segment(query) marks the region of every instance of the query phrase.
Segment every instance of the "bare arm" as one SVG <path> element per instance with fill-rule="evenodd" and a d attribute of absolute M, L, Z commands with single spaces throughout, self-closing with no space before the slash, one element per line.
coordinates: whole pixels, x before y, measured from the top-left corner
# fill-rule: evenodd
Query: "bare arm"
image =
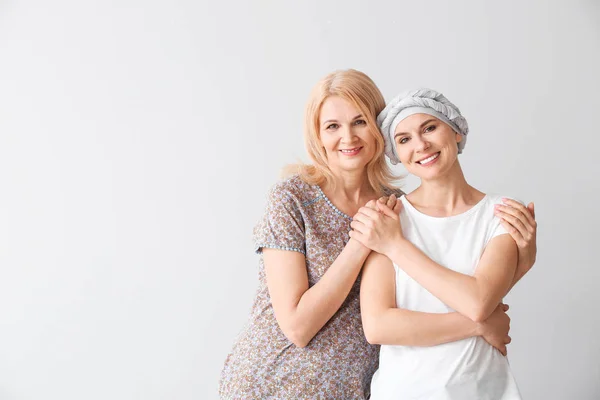
<path fill-rule="evenodd" d="M 367 259 L 363 268 L 361 286 L 361 311 L 363 326 L 367 340 L 373 344 L 401 345 L 414 346 L 432 346 L 464 339 L 469 337 L 480 336 L 504 355 L 508 354 L 506 346 L 511 340 L 509 335 L 510 319 L 506 313 L 509 306 L 502 304 L 497 307 L 490 318 L 483 322 L 477 323 L 459 313 L 425 313 L 396 308 L 395 295 L 395 277 L 393 265 L 388 258 L 380 254 L 372 252 Z"/>
<path fill-rule="evenodd" d="M 518 248 L 518 262 L 514 278 L 511 286 L 509 290 L 529 271 L 535 263 L 537 252 L 537 223 L 535 219 L 535 210 L 533 202 L 529 203 L 526 207 L 519 202 L 508 198 L 504 198 L 503 205 L 496 205 L 495 214 L 501 219 L 501 223 L 514 239 Z"/>
<path fill-rule="evenodd" d="M 385 255 L 415 280 L 443 302 L 474 321 L 479 322 L 486 320 L 496 308 L 513 283 L 517 262 L 517 246 L 511 236 L 506 234 L 495 237 L 487 245 L 473 276 L 460 273 L 440 265 L 434 261 L 403 237 L 399 215 L 384 205 L 378 205 L 383 214 L 366 207 L 361 208 L 351 225 L 355 231 L 350 232 L 351 236 L 373 250 Z"/>
<path fill-rule="evenodd" d="M 340 254 L 327 271 L 315 285 L 309 288 L 308 279 L 304 255 L 298 252 L 263 248 L 263 253 L 267 283 L 276 319 L 285 336 L 298 347 L 305 347 L 341 306 L 351 289 L 370 250 L 355 240 L 351 239 Z"/>
<path fill-rule="evenodd" d="M 267 284 L 276 319 L 281 329 L 288 339 L 298 347 L 305 347 L 310 341 L 337 311 L 343 303 L 355 282 L 364 262 L 371 250 L 351 238 L 340 254 L 316 284 L 309 288 L 307 269 L 304 255 L 298 252 L 263 248 L 263 255 Z M 271 231 L 274 226 L 291 231 L 283 232 L 283 236 L 288 236 L 296 230 L 295 237 L 304 236 L 304 232 L 299 232 L 301 218 L 290 196 L 274 196 L 270 207 L 278 209 L 278 214 L 291 218 L 287 226 L 281 226 L 281 218 L 273 221 L 269 224 Z M 379 199 L 380 203 L 389 206 L 392 211 L 399 212 L 400 202 L 397 202 L 395 196 Z M 290 247 L 303 247 L 298 244 Z"/>
<path fill-rule="evenodd" d="M 389 251 L 388 256 L 410 276 L 446 304 L 476 322 L 481 322 L 488 318 L 511 287 L 514 278 L 517 262 L 517 247 L 510 235 L 505 234 L 493 238 L 488 244 L 478 264 L 475 274 L 471 276 L 457 272 L 436 263 L 410 242 L 402 238 Z"/>
<path fill-rule="evenodd" d="M 441 314 L 418 312 L 396 308 L 395 297 L 395 277 L 394 268 L 391 262 L 386 256 L 373 252 L 367 259 L 362 273 L 360 298 L 363 327 L 367 340 L 373 344 L 384 344 L 418 346 L 431 346 L 459 340 L 478 335 L 478 324 L 458 313 Z"/>

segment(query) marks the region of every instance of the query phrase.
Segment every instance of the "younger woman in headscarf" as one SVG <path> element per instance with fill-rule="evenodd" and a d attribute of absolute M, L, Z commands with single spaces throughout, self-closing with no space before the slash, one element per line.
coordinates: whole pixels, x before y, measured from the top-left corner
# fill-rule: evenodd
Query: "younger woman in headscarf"
<path fill-rule="evenodd" d="M 370 203 L 355 215 L 350 236 L 372 250 L 363 269 L 361 288 L 361 310 L 364 330 L 367 340 L 373 344 L 381 344 L 379 368 L 372 380 L 371 399 L 425 399 L 429 400 L 472 399 L 507 400 L 520 399 L 520 394 L 506 357 L 479 336 L 458 340 L 449 337 L 446 343 L 437 345 L 429 340 L 436 332 L 414 334 L 408 323 L 414 324 L 414 314 L 419 313 L 422 318 L 456 311 L 475 322 L 486 320 L 499 306 L 515 280 L 518 258 L 518 246 L 507 230 L 511 227 L 499 217 L 504 202 L 511 205 L 526 218 L 531 218 L 527 209 L 519 203 L 496 195 L 484 193 L 469 185 L 465 179 L 458 157 L 465 147 L 468 125 L 458 108 L 439 93 L 428 89 L 421 89 L 398 96 L 379 114 L 378 121 L 385 140 L 386 154 L 394 164 L 402 162 L 408 171 L 421 179 L 421 185 L 411 193 L 401 197 L 402 208 L 399 214 L 383 204 Z"/>

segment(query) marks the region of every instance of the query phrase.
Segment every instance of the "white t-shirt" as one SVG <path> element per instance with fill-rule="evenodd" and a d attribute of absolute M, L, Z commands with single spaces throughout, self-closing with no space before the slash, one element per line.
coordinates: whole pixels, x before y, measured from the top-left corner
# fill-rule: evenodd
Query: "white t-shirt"
<path fill-rule="evenodd" d="M 399 399 L 446 400 L 506 400 L 521 399 L 518 388 L 512 374 L 506 357 L 480 337 L 472 337 L 467 339 L 429 347 L 381 345 L 379 368 L 373 378 L 371 386 L 371 400 Z M 473 275 L 486 245 L 493 237 L 507 233 L 494 213 L 494 205 L 502 202 L 500 196 L 486 195 L 480 202 L 462 214 L 441 218 L 428 216 L 418 211 L 402 196 L 403 208 L 400 214 L 403 233 L 406 238 L 438 264 L 464 274 Z M 397 308 L 430 313 L 447 313 L 455 311 L 434 296 L 394 264 Z"/>

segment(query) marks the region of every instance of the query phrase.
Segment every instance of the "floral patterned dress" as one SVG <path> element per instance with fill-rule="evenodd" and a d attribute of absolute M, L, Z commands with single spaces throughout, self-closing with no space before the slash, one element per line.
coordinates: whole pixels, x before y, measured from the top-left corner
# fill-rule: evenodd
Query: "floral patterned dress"
<path fill-rule="evenodd" d="M 219 393 L 222 399 L 368 399 L 371 378 L 378 366 L 379 346 L 371 345 L 366 341 L 362 327 L 359 304 L 360 276 L 341 307 L 305 348 L 298 348 L 288 340 L 280 328 L 275 318 L 266 282 L 263 260 L 261 254 L 259 266 L 259 284 L 248 323 L 236 340 L 231 353 L 227 356 L 220 380 Z M 273 248 L 299 252 L 305 255 L 309 284 L 312 288 L 342 251 L 349 239 L 351 217 L 343 213 L 333 205 L 318 186 L 306 184 L 298 175 L 275 184 L 269 195 L 268 202 L 264 216 L 254 229 L 254 239 L 257 253 L 261 253 L 263 248 Z"/>

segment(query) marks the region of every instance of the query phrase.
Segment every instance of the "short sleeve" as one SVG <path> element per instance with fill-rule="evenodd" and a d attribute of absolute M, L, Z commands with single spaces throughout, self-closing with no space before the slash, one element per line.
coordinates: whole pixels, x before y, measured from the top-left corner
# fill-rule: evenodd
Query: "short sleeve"
<path fill-rule="evenodd" d="M 494 216 L 494 229 L 493 229 L 489 240 L 493 239 L 494 238 L 503 234 L 509 234 L 509 233 L 501 222 L 500 218 L 496 216 Z M 502 197 L 498 196 L 497 195 L 497 199 L 495 199 L 494 204 L 502 204 Z M 524 204 L 523 202 L 517 199 L 515 199 L 511 197 L 511 199 L 512 199 L 522 204 Z"/>
<path fill-rule="evenodd" d="M 495 221 L 497 225 L 496 226 L 491 235 L 490 240 L 494 238 L 503 234 L 507 234 L 509 233 L 500 222 L 500 218 L 496 217 L 495 216 L 496 221 Z"/>
<path fill-rule="evenodd" d="M 303 220 L 300 209 L 301 203 L 286 186 L 286 182 L 281 182 L 273 187 L 269 193 L 267 204 L 263 217 L 255 227 L 253 233 L 254 247 L 257 254 L 261 253 L 263 248 L 271 248 L 299 252 L 305 255 L 305 229 Z"/>

